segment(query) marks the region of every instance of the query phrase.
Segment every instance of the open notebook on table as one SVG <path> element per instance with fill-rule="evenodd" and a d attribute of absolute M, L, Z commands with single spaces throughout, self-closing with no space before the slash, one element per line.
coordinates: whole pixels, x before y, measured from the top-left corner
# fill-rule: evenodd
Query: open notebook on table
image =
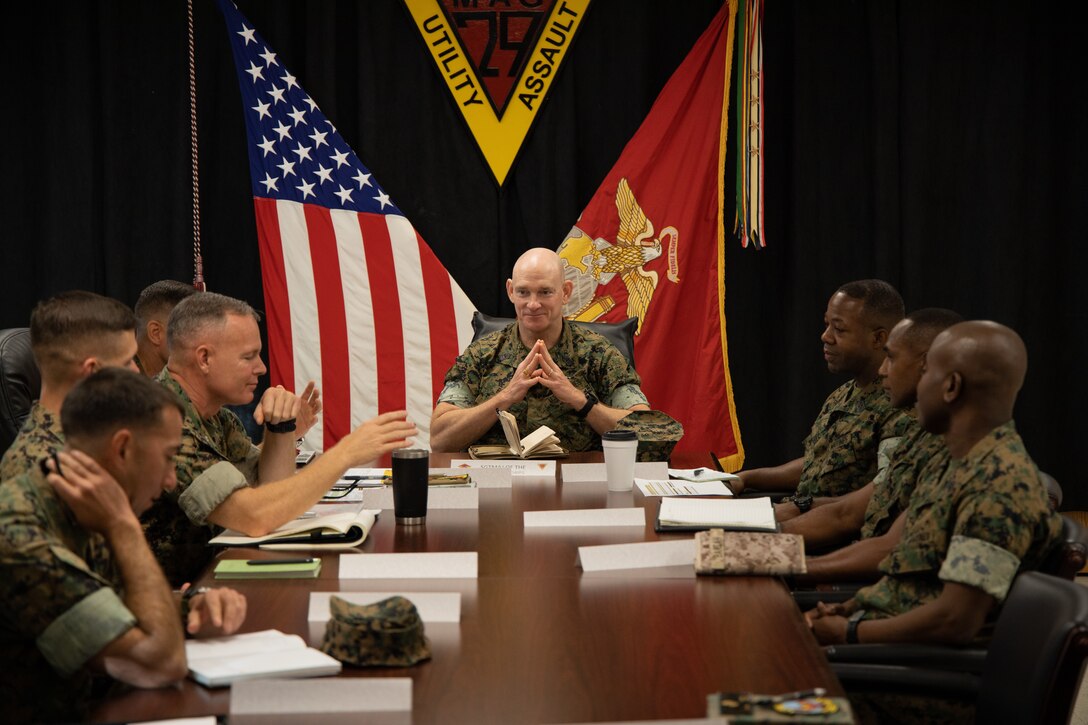
<path fill-rule="evenodd" d="M 354 548 L 363 543 L 374 525 L 381 510 L 359 508 L 353 511 L 324 514 L 292 521 L 264 536 L 250 537 L 233 530 L 226 530 L 209 541 L 210 545 L 227 546 L 258 546 L 262 548 L 285 550 L 329 549 L 334 550 Z"/>
<path fill-rule="evenodd" d="M 468 452 L 473 459 L 500 458 L 517 458 L 521 459 L 566 457 L 567 453 L 559 444 L 559 439 L 549 427 L 543 426 L 523 438 L 520 438 L 516 418 L 507 411 L 495 410 L 503 429 L 508 445 L 477 445 L 469 447 Z"/>

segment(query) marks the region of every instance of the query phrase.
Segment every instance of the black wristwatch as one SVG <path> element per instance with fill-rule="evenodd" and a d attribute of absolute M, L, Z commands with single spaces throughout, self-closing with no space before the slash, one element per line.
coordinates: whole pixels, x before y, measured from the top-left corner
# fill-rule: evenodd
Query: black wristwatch
<path fill-rule="evenodd" d="M 846 639 L 846 644 L 859 644 L 857 632 L 858 627 L 867 610 L 859 609 L 852 614 L 847 620 Z"/>
<path fill-rule="evenodd" d="M 787 499 L 786 499 L 795 505 L 802 514 L 811 510 L 813 502 L 813 497 L 808 494 L 795 494 Z"/>
<path fill-rule="evenodd" d="M 594 406 L 599 402 L 597 397 L 590 391 L 582 391 L 586 396 L 586 402 L 584 406 L 575 413 L 578 418 L 585 419 Z"/>
<path fill-rule="evenodd" d="M 296 431 L 296 419 L 289 419 L 276 423 L 266 423 L 265 427 L 268 432 L 279 434 L 286 433 L 290 433 Z"/>

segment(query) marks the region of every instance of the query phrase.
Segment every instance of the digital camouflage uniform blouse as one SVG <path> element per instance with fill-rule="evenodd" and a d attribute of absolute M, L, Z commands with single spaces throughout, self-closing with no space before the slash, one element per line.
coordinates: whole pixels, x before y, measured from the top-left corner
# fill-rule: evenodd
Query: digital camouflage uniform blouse
<path fill-rule="evenodd" d="M 206 543 L 217 533 L 216 527 L 207 522 L 207 517 L 236 490 L 256 481 L 260 449 L 253 445 L 236 415 L 224 407 L 210 418 L 202 418 L 186 393 L 165 368 L 155 379 L 179 397 L 185 408 L 181 446 L 177 458 L 177 487 L 172 491 L 163 493 L 142 518 L 148 542 L 171 584 L 176 587 L 195 578 L 211 559 L 212 553 Z"/>
<path fill-rule="evenodd" d="M 80 717 L 95 684 L 104 685 L 110 681 L 105 676 L 95 677 L 84 665 L 101 650 L 136 624 L 136 619 L 121 599 L 121 581 L 103 537 L 82 528 L 69 508 L 58 497 L 36 468 L 0 485 L 0 673 L 0 721 L 9 722 L 70 720 Z"/>
<path fill-rule="evenodd" d="M 805 441 L 801 477 L 796 493 L 817 496 L 841 496 L 861 488 L 870 482 L 878 471 L 878 456 L 886 460 L 911 422 L 909 412 L 891 406 L 888 394 L 879 379 L 865 386 L 859 386 L 852 380 L 835 390 L 826 400 Z"/>
<path fill-rule="evenodd" d="M 565 321 L 559 340 L 548 352 L 576 389 L 591 391 L 606 406 L 625 410 L 637 404 L 649 405 L 640 388 L 640 377 L 628 361 L 605 337 Z M 515 321 L 502 330 L 487 335 L 469 345 L 446 374 L 444 387 L 438 399 L 438 403 L 449 403 L 461 408 L 473 407 L 499 393 L 510 381 L 516 368 L 530 352 L 521 341 Z M 541 384 L 529 389 L 525 398 L 509 408 L 509 412 L 517 419 L 520 435 L 524 437 L 544 424 L 555 431 L 563 448 L 571 452 L 601 450 L 600 437 L 585 420 L 578 418 L 574 410 L 554 397 L 549 389 Z M 506 439 L 498 420 L 477 444 L 506 444 Z"/>
<path fill-rule="evenodd" d="M 18 476 L 31 470 L 37 470 L 40 461 L 63 449 L 65 444 L 59 417 L 46 410 L 40 403 L 36 402 L 33 406 L 18 435 L 0 461 L 0 480 L 7 480 Z"/>
<path fill-rule="evenodd" d="M 1038 569 L 1058 541 L 1061 529 L 1060 517 L 1049 509 L 1046 491 L 1012 421 L 995 429 L 973 447 L 963 459 L 935 460 L 926 465 L 914 491 L 900 544 L 879 564 L 884 576 L 879 582 L 858 592 L 855 599 L 868 618 L 896 616 L 938 598 L 946 581 L 978 588 L 1002 602 L 1018 571 Z"/>

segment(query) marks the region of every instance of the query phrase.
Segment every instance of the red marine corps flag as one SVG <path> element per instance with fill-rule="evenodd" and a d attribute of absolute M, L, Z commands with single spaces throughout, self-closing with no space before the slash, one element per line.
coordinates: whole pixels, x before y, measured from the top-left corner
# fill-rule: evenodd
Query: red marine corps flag
<path fill-rule="evenodd" d="M 743 465 L 743 450 L 735 413 L 728 363 L 724 309 L 724 247 L 723 202 L 729 90 L 736 0 L 728 0 L 665 86 L 645 119 L 559 249 L 567 278 L 574 282 L 574 294 L 565 312 L 570 319 L 614 321 L 636 316 L 639 321 L 635 342 L 636 365 L 651 405 L 680 420 L 686 433 L 676 450 L 716 452 L 727 470 L 737 470 Z"/>
<path fill-rule="evenodd" d="M 306 437 L 310 448 L 329 447 L 360 423 L 380 412 L 405 409 L 420 431 L 417 444 L 427 447 L 431 412 L 446 371 L 471 338 L 470 318 L 474 307 L 382 187 L 267 44 L 229 0 L 220 0 L 235 58 L 243 102 L 266 307 L 272 382 L 300 392 L 311 378 L 322 388 L 323 418 Z"/>

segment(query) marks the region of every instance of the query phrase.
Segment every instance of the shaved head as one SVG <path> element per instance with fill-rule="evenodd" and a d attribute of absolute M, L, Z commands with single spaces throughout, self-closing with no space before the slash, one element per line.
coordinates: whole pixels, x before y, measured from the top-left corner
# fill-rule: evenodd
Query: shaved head
<path fill-rule="evenodd" d="M 517 279 L 519 274 L 523 275 L 531 269 L 543 271 L 550 271 L 554 273 L 556 280 L 556 284 L 561 284 L 563 277 L 563 268 L 560 256 L 554 250 L 539 247 L 530 249 L 521 255 L 515 263 L 513 269 L 512 278 Z"/>
<path fill-rule="evenodd" d="M 506 284 L 507 294 L 516 311 L 519 335 L 525 346 L 531 348 L 537 339 L 543 339 L 548 347 L 558 340 L 563 328 L 563 307 L 568 301 L 573 290 L 573 282 L 564 279 L 562 260 L 555 251 L 544 248 L 533 248 L 521 255 L 514 266 L 511 277 Z"/>
<path fill-rule="evenodd" d="M 1023 384 L 1027 368 L 1027 353 L 1025 345 L 1019 335 L 1009 327 L 990 321 L 968 321 L 952 326 L 935 338 L 930 350 L 929 356 L 940 355 L 952 368 L 961 371 L 973 393 L 988 396 L 1002 396 L 1008 398 L 1010 407 Z"/>
<path fill-rule="evenodd" d="M 935 337 L 927 355 L 926 368 L 918 387 L 918 408 L 920 421 L 927 430 L 940 433 L 947 429 L 949 419 L 960 412 L 998 425 L 1011 419 L 1016 397 L 1023 384 L 1027 368 L 1027 350 L 1020 336 L 1008 327 L 992 321 L 969 321 L 954 325 Z"/>

